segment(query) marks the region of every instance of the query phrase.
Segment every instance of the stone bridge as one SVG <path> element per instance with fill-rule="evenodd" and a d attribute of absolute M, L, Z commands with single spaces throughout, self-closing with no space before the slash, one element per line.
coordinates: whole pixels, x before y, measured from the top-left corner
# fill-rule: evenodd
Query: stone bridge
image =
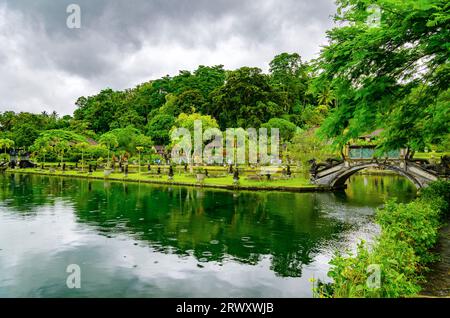
<path fill-rule="evenodd" d="M 438 180 L 439 178 L 448 179 L 448 169 L 445 169 L 443 174 L 438 173 L 437 171 L 411 161 L 399 159 L 395 160 L 386 160 L 382 162 L 372 159 L 365 160 L 348 160 L 340 162 L 338 161 L 328 162 L 328 164 L 316 164 L 314 160 L 312 161 L 311 176 L 311 180 L 314 184 L 326 186 L 338 189 L 339 188 L 344 188 L 348 178 L 359 171 L 369 168 L 379 168 L 383 170 L 391 170 L 407 178 L 419 189 L 427 186 L 430 182 Z"/>

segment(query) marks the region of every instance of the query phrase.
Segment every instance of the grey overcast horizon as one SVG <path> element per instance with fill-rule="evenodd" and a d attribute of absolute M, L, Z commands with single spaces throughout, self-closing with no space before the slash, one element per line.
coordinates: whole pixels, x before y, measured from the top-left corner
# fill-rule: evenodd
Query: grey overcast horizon
<path fill-rule="evenodd" d="M 177 75 L 179 70 L 194 70 L 199 65 L 224 65 L 226 69 L 234 69 L 244 66 L 260 67 L 267 72 L 269 63 L 275 55 L 284 52 L 298 52 L 305 62 L 317 56 L 322 45 L 326 44 L 326 31 L 333 26 L 332 16 L 336 8 L 333 0 L 119 0 L 0 0 L 0 111 L 10 110 L 34 112 L 55 111 L 62 115 L 73 114 L 77 97 L 93 95 L 108 87 L 119 91 L 165 75 Z M 81 29 L 69 29 L 65 23 L 69 15 L 66 11 L 67 6 L 72 3 L 81 6 Z"/>

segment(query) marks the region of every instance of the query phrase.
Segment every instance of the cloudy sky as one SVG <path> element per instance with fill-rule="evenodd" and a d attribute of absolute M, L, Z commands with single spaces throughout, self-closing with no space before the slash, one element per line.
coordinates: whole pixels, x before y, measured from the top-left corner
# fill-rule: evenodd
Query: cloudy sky
<path fill-rule="evenodd" d="M 321 46 L 326 43 L 325 31 L 333 25 L 330 17 L 335 11 L 334 0 L 0 0 L 0 111 L 8 110 L 37 112 L 55 110 L 61 114 L 71 114 L 75 108 L 74 103 L 78 97 L 92 95 L 104 88 L 123 89 L 133 87 L 137 84 L 166 75 L 176 75 L 179 70 L 193 70 L 199 65 L 212 65 L 223 64 L 228 70 L 244 66 L 256 66 L 266 70 L 272 57 L 282 52 L 299 52 L 305 61 L 315 57 Z M 69 29 L 66 23 L 70 13 L 66 13 L 67 5 L 77 3 L 81 9 L 81 29 Z"/>

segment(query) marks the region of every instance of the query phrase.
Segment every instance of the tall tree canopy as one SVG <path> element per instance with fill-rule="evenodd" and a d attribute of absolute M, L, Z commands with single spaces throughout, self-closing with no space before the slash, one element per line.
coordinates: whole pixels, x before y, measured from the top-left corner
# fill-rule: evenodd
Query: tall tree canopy
<path fill-rule="evenodd" d="M 74 116 L 76 121 L 87 123 L 86 128 L 100 134 L 106 133 L 110 130 L 132 126 L 138 129 L 143 129 L 151 121 L 154 116 L 164 114 L 176 117 L 183 112 L 190 113 L 197 111 L 209 112 L 210 93 L 224 84 L 225 72 L 222 65 L 209 67 L 200 65 L 193 73 L 186 71 L 180 71 L 179 75 L 172 77 L 168 76 L 141 84 L 134 88 L 123 91 L 115 91 L 111 89 L 102 90 L 99 94 L 87 97 L 80 97 L 76 103 L 77 107 Z"/>
<path fill-rule="evenodd" d="M 235 71 L 229 72 L 225 84 L 214 92 L 212 93 L 213 108 L 212 115 L 218 120 L 219 124 L 222 129 L 236 127 L 252 127 L 259 128 L 261 124 L 267 122 L 269 119 L 281 114 L 282 110 L 274 101 L 274 97 L 268 76 L 262 73 L 261 69 L 257 68 L 244 67 Z"/>
<path fill-rule="evenodd" d="M 450 130 L 450 97 L 449 86 L 450 80 L 449 47 L 448 40 L 450 36 L 450 1 L 443 0 L 337 0 L 338 12 L 334 19 L 341 24 L 327 33 L 331 43 L 324 48 L 316 64 L 316 70 L 320 75 L 315 84 L 318 87 L 332 86 L 337 102 L 337 106 L 323 124 L 321 131 L 324 136 L 335 139 L 336 145 L 342 145 L 350 139 L 376 128 L 385 128 L 382 149 L 390 149 L 407 146 L 413 149 L 420 149 L 431 143 L 440 143 Z M 381 16 L 375 18 L 379 23 L 369 23 L 378 11 Z"/>
<path fill-rule="evenodd" d="M 22 148 L 25 147 L 30 147 L 43 131 L 68 128 L 70 126 L 71 118 L 70 116 L 59 117 L 55 111 L 51 114 L 44 112 L 40 114 L 34 114 L 27 112 L 16 113 L 12 111 L 7 111 L 0 114 L 0 136 L 13 140 L 16 147 Z"/>
<path fill-rule="evenodd" d="M 144 83 L 134 88 L 123 91 L 103 90 L 97 95 L 79 98 L 76 104 L 78 107 L 70 124 L 72 129 L 95 138 L 95 134 L 101 135 L 114 129 L 132 127 L 144 131 L 158 144 L 170 144 L 168 134 L 176 118 L 181 114 L 198 114 L 210 116 L 216 119 L 222 129 L 233 127 L 258 127 L 275 117 L 284 119 L 300 126 L 311 125 L 310 114 L 317 107 L 316 98 L 310 91 L 311 75 L 309 66 L 303 62 L 297 53 L 281 53 L 270 62 L 270 73 L 264 74 L 260 68 L 245 67 L 232 71 L 225 71 L 223 65 L 211 66 L 200 66 L 193 72 L 182 70 L 175 77 L 168 76 Z"/>
<path fill-rule="evenodd" d="M 307 66 L 303 63 L 299 54 L 295 53 L 291 54 L 287 53 L 283 53 L 276 56 L 270 63 L 270 80 L 275 93 L 276 94 L 277 102 L 283 109 L 284 113 L 291 113 L 296 104 L 304 104 L 308 101 L 307 90 L 308 92 L 309 79 L 307 71 Z"/>
<path fill-rule="evenodd" d="M 146 132 L 148 136 L 149 136 L 154 140 L 157 145 L 166 145 L 170 143 L 170 137 L 169 133 L 173 126 L 175 122 L 175 117 L 170 115 L 166 115 L 162 114 L 163 115 L 158 115 L 152 118 L 149 122 L 146 128 Z"/>

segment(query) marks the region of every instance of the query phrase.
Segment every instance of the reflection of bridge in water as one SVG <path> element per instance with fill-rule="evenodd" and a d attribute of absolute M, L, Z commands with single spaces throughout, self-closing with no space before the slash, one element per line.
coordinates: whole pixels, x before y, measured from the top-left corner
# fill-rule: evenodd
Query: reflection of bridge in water
<path fill-rule="evenodd" d="M 405 159 L 404 151 L 391 152 L 383 159 L 373 157 L 373 147 L 348 147 L 344 160 L 327 160 L 327 163 L 317 164 L 315 160 L 311 160 L 311 179 L 314 184 L 326 186 L 334 188 L 344 188 L 345 184 L 349 177 L 362 170 L 370 168 L 393 171 L 407 178 L 419 189 L 425 187 L 431 182 L 441 179 L 448 179 L 450 173 L 448 156 L 441 158 L 441 163 L 438 165 L 431 164 L 426 160 Z"/>

